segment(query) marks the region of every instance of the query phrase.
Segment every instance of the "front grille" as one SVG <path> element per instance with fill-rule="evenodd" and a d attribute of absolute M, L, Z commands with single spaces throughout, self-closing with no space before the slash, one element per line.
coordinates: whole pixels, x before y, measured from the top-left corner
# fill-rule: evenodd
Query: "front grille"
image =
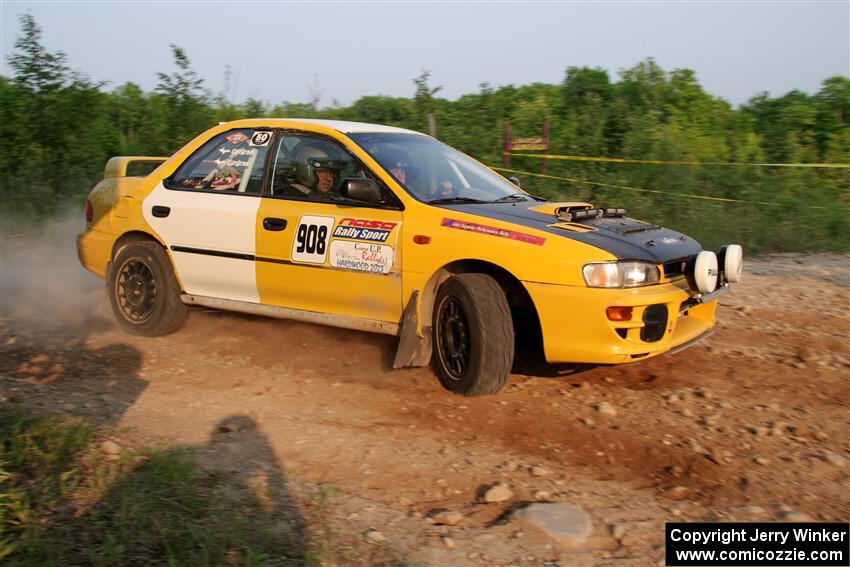
<path fill-rule="evenodd" d="M 689 298 L 681 303 L 679 307 L 679 314 L 685 314 L 690 308 L 700 304 L 700 300 L 693 298 Z"/>
<path fill-rule="evenodd" d="M 664 274 L 666 278 L 671 279 L 684 275 L 687 267 L 688 259 L 686 258 L 682 258 L 670 261 L 663 264 Z"/>
<path fill-rule="evenodd" d="M 658 304 L 649 306 L 644 310 L 643 317 L 644 326 L 641 330 L 640 335 L 641 340 L 645 342 L 655 342 L 663 338 L 666 328 L 668 317 L 668 307 L 664 304 Z"/>

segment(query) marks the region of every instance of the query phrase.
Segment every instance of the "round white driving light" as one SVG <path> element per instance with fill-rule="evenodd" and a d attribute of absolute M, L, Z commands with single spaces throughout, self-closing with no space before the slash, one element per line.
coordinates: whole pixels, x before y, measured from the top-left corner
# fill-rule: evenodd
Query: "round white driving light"
<path fill-rule="evenodd" d="M 702 293 L 710 293 L 716 289 L 718 278 L 718 265 L 717 256 L 714 252 L 708 251 L 701 251 L 696 257 L 693 264 L 693 277 L 696 290 Z"/>
<path fill-rule="evenodd" d="M 730 244 L 721 248 L 718 259 L 723 268 L 726 280 L 731 283 L 736 283 L 741 281 L 742 273 L 743 255 L 742 246 L 735 244 Z"/>

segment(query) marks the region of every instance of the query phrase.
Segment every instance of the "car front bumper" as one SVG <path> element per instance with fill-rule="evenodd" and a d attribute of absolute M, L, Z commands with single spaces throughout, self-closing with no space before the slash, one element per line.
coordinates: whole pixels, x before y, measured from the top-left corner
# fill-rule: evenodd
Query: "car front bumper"
<path fill-rule="evenodd" d="M 626 289 L 606 289 L 523 282 L 535 305 L 541 325 L 544 353 L 549 363 L 576 363 L 613 364 L 635 362 L 694 344 L 714 327 L 717 298 L 722 292 L 703 297 L 694 297 L 687 290 L 687 282 L 681 280 L 645 287 Z M 607 307 L 633 307 L 632 316 L 630 321 L 610 321 L 606 314 Z"/>

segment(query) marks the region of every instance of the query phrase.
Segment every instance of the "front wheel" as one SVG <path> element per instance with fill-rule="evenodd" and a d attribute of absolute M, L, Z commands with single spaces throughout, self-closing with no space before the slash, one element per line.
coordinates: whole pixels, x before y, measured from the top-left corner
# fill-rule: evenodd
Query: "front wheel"
<path fill-rule="evenodd" d="M 514 354 L 514 331 L 508 302 L 502 289 L 492 277 L 485 274 L 462 274 L 449 278 L 440 288 L 436 298 L 432 328 L 435 371 L 443 386 L 450 391 L 467 396 L 483 395 L 496 393 L 504 386 L 513 364 Z"/>
<path fill-rule="evenodd" d="M 107 289 L 113 311 L 119 324 L 125 329 L 135 334 L 147 336 L 159 336 L 168 334 L 178 329 L 189 310 L 179 299 L 180 288 L 172 270 L 170 261 L 164 249 L 157 242 L 133 242 L 121 249 L 114 259 L 107 280 Z"/>

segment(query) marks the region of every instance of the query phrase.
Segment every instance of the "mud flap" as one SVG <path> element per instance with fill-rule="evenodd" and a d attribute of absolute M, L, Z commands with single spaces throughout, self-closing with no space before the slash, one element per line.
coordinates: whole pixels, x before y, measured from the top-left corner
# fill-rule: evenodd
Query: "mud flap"
<path fill-rule="evenodd" d="M 421 328 L 424 336 L 419 336 L 418 329 L 417 305 L 419 297 L 419 290 L 414 290 L 404 311 L 401 326 L 400 339 L 393 365 L 394 369 L 406 367 L 414 367 L 425 366 L 429 363 L 432 352 L 430 326 Z"/>

